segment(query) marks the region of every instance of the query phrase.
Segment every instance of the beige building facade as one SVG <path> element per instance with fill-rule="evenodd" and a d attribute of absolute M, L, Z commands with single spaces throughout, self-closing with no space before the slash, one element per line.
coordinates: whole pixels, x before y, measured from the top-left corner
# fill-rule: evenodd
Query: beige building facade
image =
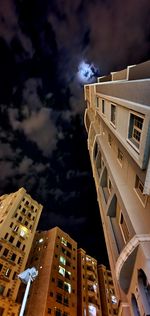
<path fill-rule="evenodd" d="M 88 148 L 96 187 L 97 195 L 103 227 L 107 248 L 117 299 L 119 302 L 119 315 L 132 315 L 137 316 L 150 315 L 150 215 L 150 110 L 150 61 L 142 64 L 131 66 L 120 72 L 112 73 L 108 76 L 99 78 L 98 83 L 85 86 L 85 98 L 87 107 L 85 111 L 84 121 L 88 136 Z"/>
<path fill-rule="evenodd" d="M 45 316 L 49 315 L 56 316 L 77 316 L 77 243 L 67 234 L 57 227 L 56 227 L 48 231 L 37 232 L 33 243 L 31 252 L 29 257 L 28 266 L 34 266 L 38 270 L 39 274 L 33 283 L 31 289 L 25 314 L 25 316 Z"/>
<path fill-rule="evenodd" d="M 9 194 L 4 195 L 0 197 L 0 316 L 16 316 L 19 314 L 20 304 L 17 303 L 17 298 L 20 285 L 20 280 L 16 277 L 20 272 L 24 271 L 34 236 L 40 216 L 42 209 L 42 205 L 33 200 L 30 195 L 28 195 L 25 189 L 21 187 L 17 192 Z"/>
<path fill-rule="evenodd" d="M 78 279 L 77 286 L 77 300 L 78 304 L 77 315 L 80 316 L 102 316 L 101 309 L 99 291 L 98 277 L 97 266 L 97 260 L 90 256 L 86 254 L 86 253 L 82 248 L 78 249 L 77 262 Z"/>
<path fill-rule="evenodd" d="M 98 265 L 98 278 L 100 294 L 101 308 L 102 312 L 102 316 L 113 316 L 118 315 L 118 302 L 116 296 L 114 287 L 113 282 L 111 271 L 106 268 L 107 267 L 102 264 L 100 265 Z"/>

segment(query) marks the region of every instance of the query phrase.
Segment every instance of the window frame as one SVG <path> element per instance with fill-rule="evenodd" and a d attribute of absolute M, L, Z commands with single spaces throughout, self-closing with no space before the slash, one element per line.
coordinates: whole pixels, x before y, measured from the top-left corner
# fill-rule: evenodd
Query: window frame
<path fill-rule="evenodd" d="M 135 183 L 134 190 L 136 194 L 144 208 L 146 207 L 148 197 L 146 197 L 148 196 L 143 194 L 143 199 L 142 197 L 142 193 L 139 187 L 141 184 L 144 190 L 144 185 L 140 178 L 139 178 L 137 174 L 135 178 Z"/>
<path fill-rule="evenodd" d="M 133 147 L 133 149 L 139 153 L 140 143 L 141 143 L 142 133 L 144 121 L 144 115 L 141 113 L 136 112 L 132 111 L 129 112 L 129 118 L 128 129 L 127 133 L 128 131 L 127 139 L 128 143 Z M 143 120 L 141 129 L 137 126 L 134 124 L 135 117 L 141 118 Z M 133 136 L 133 131 L 135 130 L 140 133 L 140 138 L 139 142 L 135 137 L 131 137 Z"/>
<path fill-rule="evenodd" d="M 110 119 L 110 124 L 115 128 L 116 128 L 117 116 L 117 105 L 113 103 L 111 103 Z M 115 109 L 115 111 L 114 113 L 113 113 L 112 114 L 112 109 Z M 115 113 L 115 117 L 113 120 L 113 116 L 114 114 Z"/>

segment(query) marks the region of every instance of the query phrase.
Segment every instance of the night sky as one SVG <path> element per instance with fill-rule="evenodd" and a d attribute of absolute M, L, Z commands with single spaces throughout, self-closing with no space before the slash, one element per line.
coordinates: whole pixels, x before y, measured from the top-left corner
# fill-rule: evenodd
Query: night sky
<path fill-rule="evenodd" d="M 100 220 L 94 183 L 87 146 L 87 137 L 83 121 L 85 106 L 83 98 L 83 83 L 88 82 L 89 70 L 85 72 L 81 81 L 78 72 L 81 61 L 87 63 L 92 71 L 89 82 L 96 81 L 96 77 L 107 73 L 125 68 L 127 65 L 134 64 L 147 60 L 150 54 L 150 0 L 144 0 L 50 0 L 0 0 L 0 116 L 1 120 L 0 129 L 0 194 L 13 192 L 24 186 L 30 195 L 44 206 L 38 229 L 47 230 L 57 225 L 69 234 L 78 242 L 78 246 L 83 248 L 91 255 L 97 258 L 100 263 L 107 263 L 104 241 Z"/>

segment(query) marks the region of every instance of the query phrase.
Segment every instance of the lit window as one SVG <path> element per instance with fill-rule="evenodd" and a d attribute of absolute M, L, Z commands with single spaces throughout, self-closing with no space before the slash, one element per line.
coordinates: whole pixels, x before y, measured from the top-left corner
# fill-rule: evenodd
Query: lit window
<path fill-rule="evenodd" d="M 144 186 L 142 182 L 136 174 L 135 189 L 135 190 L 140 200 L 144 206 L 145 206 L 147 198 L 147 197 L 144 193 L 143 195 Z"/>
<path fill-rule="evenodd" d="M 111 122 L 115 127 L 116 123 L 116 106 L 112 104 L 111 105 Z"/>
<path fill-rule="evenodd" d="M 144 119 L 142 117 L 135 115 L 132 113 L 130 115 L 129 132 L 128 137 L 131 142 L 138 148 L 139 148 L 141 137 L 142 130 L 143 124 Z"/>
<path fill-rule="evenodd" d="M 71 293 L 71 284 L 70 284 L 66 282 L 64 282 L 64 290 L 67 292 Z"/>
<path fill-rule="evenodd" d="M 19 228 L 19 226 L 15 226 L 13 230 L 15 232 L 17 232 Z"/>
<path fill-rule="evenodd" d="M 12 269 L 7 268 L 5 272 L 5 276 L 8 277 L 10 276 L 11 270 Z"/>
<path fill-rule="evenodd" d="M 65 277 L 70 280 L 71 274 L 71 272 L 69 271 L 65 271 Z"/>
<path fill-rule="evenodd" d="M 61 239 L 61 243 L 66 246 L 67 246 L 67 240 L 66 239 L 62 237 Z"/>
<path fill-rule="evenodd" d="M 96 316 L 96 307 L 92 305 L 89 304 L 88 309 L 88 313 L 89 311 L 88 315 L 91 316 Z"/>
<path fill-rule="evenodd" d="M 117 299 L 115 295 L 111 295 L 111 299 L 113 304 L 117 304 Z"/>
<path fill-rule="evenodd" d="M 112 184 L 110 178 L 108 176 L 108 187 L 109 195 L 111 193 L 112 189 Z"/>
<path fill-rule="evenodd" d="M 60 256 L 60 263 L 64 264 L 65 266 L 66 262 L 66 259 L 62 256 Z"/>
<path fill-rule="evenodd" d="M 63 267 L 59 266 L 59 271 L 58 269 L 59 273 L 60 274 L 63 276 L 65 276 L 65 269 Z"/>
<path fill-rule="evenodd" d="M 41 240 L 40 238 L 38 242 L 41 243 L 43 242 L 43 238 L 41 238 Z"/>
<path fill-rule="evenodd" d="M 26 237 L 26 231 L 22 229 L 20 231 L 20 236 L 24 238 Z"/>

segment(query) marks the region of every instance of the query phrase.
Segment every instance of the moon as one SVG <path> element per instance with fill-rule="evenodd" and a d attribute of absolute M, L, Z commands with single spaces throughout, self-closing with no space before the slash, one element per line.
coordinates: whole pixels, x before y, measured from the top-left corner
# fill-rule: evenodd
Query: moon
<path fill-rule="evenodd" d="M 86 61 L 81 61 L 78 67 L 77 77 L 80 82 L 83 83 L 91 83 L 95 81 L 96 81 L 97 76 L 99 75 L 99 71 L 97 67 L 92 63 L 84 62 Z"/>

